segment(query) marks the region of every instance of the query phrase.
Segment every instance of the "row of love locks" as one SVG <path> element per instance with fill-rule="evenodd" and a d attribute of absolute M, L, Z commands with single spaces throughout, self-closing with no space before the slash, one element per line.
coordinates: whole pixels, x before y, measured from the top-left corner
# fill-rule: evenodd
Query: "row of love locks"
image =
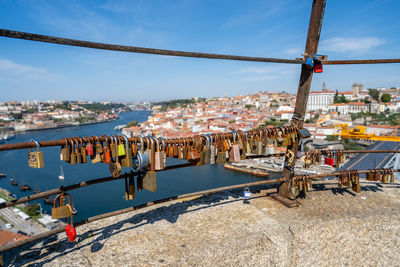
<path fill-rule="evenodd" d="M 282 146 L 286 147 L 296 140 L 299 131 L 293 126 L 288 126 L 244 131 L 236 131 L 195 136 L 186 138 L 156 138 L 151 136 L 143 137 L 139 136 L 130 138 L 122 135 L 104 136 L 98 137 L 94 136 L 82 138 L 78 137 L 64 138 L 64 143 L 61 147 L 60 154 L 60 159 L 71 164 L 81 164 L 89 162 L 93 164 L 100 163 L 108 164 L 113 177 L 120 177 L 122 167 L 132 167 L 139 171 L 154 171 L 166 169 L 166 157 L 183 159 L 193 162 L 198 165 L 220 163 L 245 159 L 247 155 L 265 155 L 272 154 L 273 147 Z M 37 146 L 37 151 L 28 151 L 28 163 L 31 168 L 44 168 L 43 154 L 37 141 L 33 140 Z"/>
<path fill-rule="evenodd" d="M 340 167 L 345 161 L 345 158 L 343 150 L 330 150 L 324 151 L 316 150 L 312 150 L 308 152 L 307 152 L 305 156 L 304 164 L 304 168 L 307 169 L 312 165 L 314 165 L 321 162 L 322 158 L 323 155 L 324 157 L 325 164 L 332 166 Z"/>

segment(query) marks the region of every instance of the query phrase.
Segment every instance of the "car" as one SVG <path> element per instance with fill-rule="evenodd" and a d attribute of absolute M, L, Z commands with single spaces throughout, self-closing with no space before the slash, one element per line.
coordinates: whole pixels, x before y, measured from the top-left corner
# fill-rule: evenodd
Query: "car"
<path fill-rule="evenodd" d="M 8 223 L 6 225 L 5 223 L 5 227 L 8 229 L 10 229 L 14 226 L 12 224 Z"/>

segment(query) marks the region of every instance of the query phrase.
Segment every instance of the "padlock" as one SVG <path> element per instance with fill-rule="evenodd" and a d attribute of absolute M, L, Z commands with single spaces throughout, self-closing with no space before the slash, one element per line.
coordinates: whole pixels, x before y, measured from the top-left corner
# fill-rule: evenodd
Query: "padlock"
<path fill-rule="evenodd" d="M 322 73 L 323 71 L 323 67 L 320 61 L 319 60 L 315 60 L 317 61 L 314 61 L 314 73 Z"/>
<path fill-rule="evenodd" d="M 151 170 L 146 172 L 144 177 L 143 178 L 143 189 L 145 189 L 149 191 L 153 192 L 157 191 L 157 187 L 156 172 Z"/>
<path fill-rule="evenodd" d="M 52 219 L 55 219 L 64 218 L 72 216 L 71 199 L 70 195 L 66 193 L 59 193 L 55 198 L 53 203 L 52 214 Z M 68 199 L 68 203 L 66 205 L 65 202 L 65 197 L 69 198 Z"/>
<path fill-rule="evenodd" d="M 44 167 L 43 152 L 40 151 L 40 145 L 38 141 L 32 139 L 31 142 L 33 142 L 36 144 L 37 150 L 38 151 L 34 151 L 33 152 L 32 147 L 28 153 L 28 166 L 32 168 L 42 168 Z"/>
<path fill-rule="evenodd" d="M 321 62 L 321 58 L 325 60 L 328 57 L 324 56 L 320 56 L 320 55 L 315 54 L 313 55 L 312 56 L 312 57 L 314 61 L 314 66 L 313 71 L 314 69 L 314 73 L 322 73 L 323 71 L 322 63 Z"/>
<path fill-rule="evenodd" d="M 70 151 L 68 142 L 67 138 L 63 138 L 63 139 L 65 142 L 65 143 L 61 149 L 60 154 L 60 159 L 66 162 L 69 162 L 70 160 Z"/>
<path fill-rule="evenodd" d="M 117 150 L 118 156 L 125 156 L 126 154 L 126 146 L 124 146 L 124 143 L 123 145 L 119 137 L 119 136 L 115 138 L 118 140 Z"/>
<path fill-rule="evenodd" d="M 125 177 L 125 199 L 127 200 L 131 200 L 135 198 L 135 185 L 134 178 L 134 174 L 132 171 L 129 173 L 129 177 Z"/>
<path fill-rule="evenodd" d="M 215 143 L 213 141 L 213 136 L 211 135 L 209 135 L 210 145 L 210 164 L 214 164 L 216 163 L 215 159 L 216 161 L 216 146 L 214 145 Z"/>
<path fill-rule="evenodd" d="M 312 57 L 308 57 L 306 61 L 306 67 L 309 69 L 313 69 L 314 65 L 314 61 Z"/>
<path fill-rule="evenodd" d="M 68 221 L 66 227 L 65 225 L 65 230 L 67 237 L 69 241 L 69 242 L 73 242 L 76 238 L 77 233 L 76 232 L 76 228 L 74 228 L 73 223 L 72 207 L 70 205 L 69 207 L 71 211 L 71 217 L 70 215 L 71 223 L 72 224 L 68 224 Z"/>
<path fill-rule="evenodd" d="M 251 198 L 251 192 L 249 188 L 250 187 L 246 187 L 244 190 L 243 195 L 244 198 Z"/>
<path fill-rule="evenodd" d="M 151 137 L 155 143 L 155 164 L 155 170 L 162 170 L 162 156 L 160 146 L 159 140 L 156 138 Z"/>
<path fill-rule="evenodd" d="M 121 166 L 124 167 L 132 167 L 133 165 L 133 161 L 132 156 L 133 158 L 132 152 L 132 148 L 129 143 L 128 137 L 126 135 L 122 135 L 125 141 L 125 155 L 121 160 Z"/>
<path fill-rule="evenodd" d="M 87 150 L 83 142 L 83 139 L 80 137 L 78 137 L 80 144 L 80 151 L 81 159 L 81 163 L 87 163 Z"/>
<path fill-rule="evenodd" d="M 144 151 L 144 141 L 142 137 L 139 137 L 141 141 L 140 140 L 140 145 L 139 149 L 137 153 L 137 157 L 134 162 L 134 168 L 139 171 L 142 170 L 142 171 L 147 169 L 147 166 L 150 164 L 149 159 L 147 155 Z"/>
<path fill-rule="evenodd" d="M 86 146 L 86 154 L 90 156 L 94 156 L 94 150 L 92 142 L 90 138 L 89 137 L 85 137 L 88 139 L 88 142 Z"/>

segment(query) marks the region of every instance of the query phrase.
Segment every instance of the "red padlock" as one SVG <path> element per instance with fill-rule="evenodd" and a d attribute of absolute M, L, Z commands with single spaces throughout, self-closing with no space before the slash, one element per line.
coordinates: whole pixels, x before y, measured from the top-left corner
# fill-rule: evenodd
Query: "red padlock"
<path fill-rule="evenodd" d="M 86 146 L 87 155 L 92 156 L 94 155 L 93 145 L 92 144 L 88 136 L 89 141 Z"/>
<path fill-rule="evenodd" d="M 68 238 L 69 242 L 73 242 L 76 238 L 76 229 L 72 226 L 68 224 L 65 228 L 65 231 Z"/>
<path fill-rule="evenodd" d="M 320 62 L 316 63 L 318 62 L 315 62 L 314 69 L 314 73 L 322 73 L 323 71 L 323 67 L 321 63 Z"/>
<path fill-rule="evenodd" d="M 70 223 L 69 225 L 67 220 L 67 224 L 65 228 L 65 231 L 68 238 L 69 242 L 73 242 L 76 238 L 77 232 L 76 234 L 76 230 L 73 226 L 73 215 L 71 215 L 71 225 Z M 71 210 L 71 214 L 72 214 L 72 210 L 71 206 L 69 206 Z"/>

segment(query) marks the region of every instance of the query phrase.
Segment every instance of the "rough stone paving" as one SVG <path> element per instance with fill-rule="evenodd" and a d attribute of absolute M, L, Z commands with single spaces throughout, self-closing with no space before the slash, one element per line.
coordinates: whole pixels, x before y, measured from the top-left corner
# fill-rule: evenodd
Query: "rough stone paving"
<path fill-rule="evenodd" d="M 273 192 L 275 189 L 253 188 L 253 198 L 245 204 L 240 190 L 224 192 L 195 199 L 164 205 L 155 206 L 88 224 L 77 229 L 79 237 L 77 243 L 69 243 L 64 233 L 4 253 L 4 266 L 42 265 L 55 266 L 161 266 L 165 265 L 184 266 L 224 266 L 228 265 L 249 266 L 323 266 L 342 265 L 361 266 L 370 265 L 377 266 L 400 265 L 400 184 L 376 184 L 362 179 L 362 193 L 356 194 L 349 189 L 339 190 L 335 181 L 322 181 L 313 184 L 313 189 L 305 199 L 300 199 L 301 207 L 289 209 L 264 196 L 268 192 Z"/>

